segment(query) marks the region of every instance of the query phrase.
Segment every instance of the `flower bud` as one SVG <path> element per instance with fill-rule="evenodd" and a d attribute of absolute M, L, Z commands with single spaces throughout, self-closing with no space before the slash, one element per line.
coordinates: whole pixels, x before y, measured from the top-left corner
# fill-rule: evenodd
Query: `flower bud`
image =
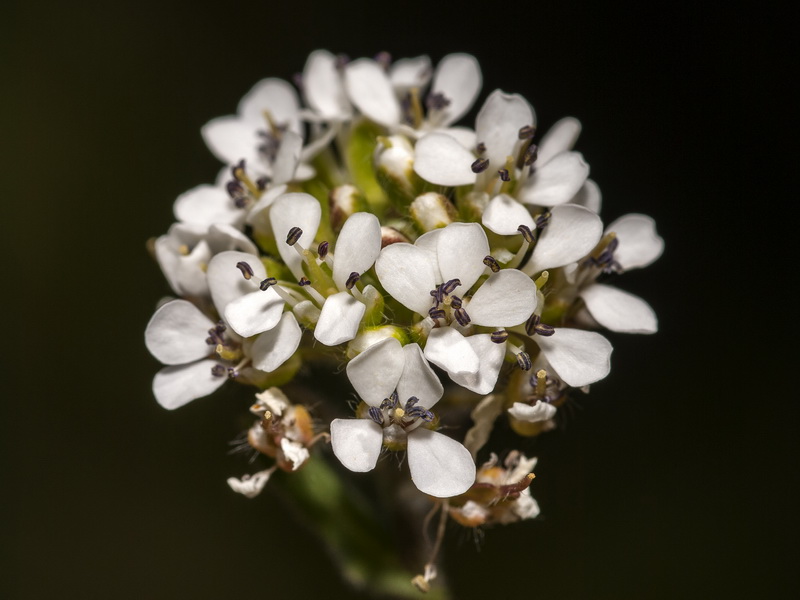
<path fill-rule="evenodd" d="M 394 135 L 387 138 L 381 138 L 382 142 L 377 144 L 374 159 L 377 179 L 381 186 L 392 201 L 397 205 L 405 206 L 413 199 L 416 193 L 416 187 L 415 183 L 416 177 L 413 170 L 414 158 L 414 151 L 409 141 L 404 136 Z"/>
<path fill-rule="evenodd" d="M 357 187 L 349 184 L 345 184 L 334 188 L 329 194 L 330 217 L 332 229 L 338 233 L 349 216 L 357 212 L 368 211 L 368 206 L 366 200 Z"/>
<path fill-rule="evenodd" d="M 455 207 L 444 195 L 433 192 L 428 192 L 417 197 L 410 205 L 410 214 L 412 219 L 418 228 L 423 232 L 431 231 L 438 228 L 442 228 L 453 222 L 457 217 L 457 213 Z"/>

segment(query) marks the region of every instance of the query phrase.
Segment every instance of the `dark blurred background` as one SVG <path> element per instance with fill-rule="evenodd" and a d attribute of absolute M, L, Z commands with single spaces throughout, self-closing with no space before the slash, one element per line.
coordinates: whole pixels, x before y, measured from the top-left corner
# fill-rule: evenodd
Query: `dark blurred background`
<path fill-rule="evenodd" d="M 578 145 L 603 192 L 605 222 L 632 211 L 653 215 L 668 246 L 655 266 L 625 275 L 621 286 L 647 299 L 659 314 L 661 331 L 652 337 L 613 335 L 613 374 L 593 388 L 566 429 L 549 434 L 530 447 L 541 457 L 532 490 L 543 511 L 539 520 L 487 531 L 480 551 L 456 530 L 447 538 L 443 568 L 457 598 L 524 596 L 532 598 L 707 598 L 788 597 L 797 590 L 797 392 L 789 384 L 788 365 L 797 361 L 796 344 L 791 344 L 797 302 L 788 295 L 796 270 L 788 211 L 797 189 L 782 186 L 790 169 L 791 52 L 797 49 L 786 19 L 767 8 L 711 10 L 705 3 L 641 3 L 613 8 L 592 2 L 485 4 L 479 8 L 432 3 L 186 2 L 43 2 L 6 0 L 0 9 L 1 254 L 5 342 L 1 346 L 2 529 L 0 598 L 292 598 L 363 597 L 344 587 L 325 552 L 271 491 L 251 502 L 230 492 L 224 480 L 249 470 L 240 458 L 228 456 L 228 442 L 240 433 L 247 398 L 224 391 L 171 413 L 156 405 L 149 386 L 158 365 L 143 346 L 143 331 L 157 300 L 169 291 L 144 242 L 170 227 L 174 197 L 197 184 L 214 181 L 219 165 L 201 141 L 199 129 L 209 118 L 234 112 L 240 98 L 262 76 L 292 77 L 315 47 L 362 57 L 385 49 L 398 57 L 466 51 L 478 57 L 485 75 L 481 101 L 496 87 L 529 98 L 544 129 L 565 114 L 579 117 L 585 128 Z"/>

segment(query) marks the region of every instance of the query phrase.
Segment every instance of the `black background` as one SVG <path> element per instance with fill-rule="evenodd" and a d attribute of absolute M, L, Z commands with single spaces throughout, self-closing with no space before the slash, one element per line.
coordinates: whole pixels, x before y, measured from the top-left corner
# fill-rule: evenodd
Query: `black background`
<path fill-rule="evenodd" d="M 281 3 L 115 2 L 50 3 L 7 1 L 0 10 L 2 273 L 2 550 L 0 593 L 2 598 L 325 598 L 349 594 L 317 542 L 270 492 L 251 502 L 230 492 L 224 479 L 247 470 L 240 460 L 227 455 L 228 441 L 240 432 L 247 399 L 224 391 L 174 412 L 163 411 L 151 397 L 150 380 L 159 366 L 143 347 L 143 328 L 167 286 L 145 251 L 145 239 L 164 233 L 172 221 L 171 202 L 180 192 L 215 178 L 219 165 L 204 146 L 198 130 L 209 118 L 234 112 L 239 98 L 262 76 L 292 77 L 317 46 L 357 57 L 387 50 L 397 57 L 467 51 L 479 58 L 484 74 L 483 100 L 495 87 L 527 96 L 544 128 L 566 114 L 580 118 L 585 130 L 578 144 L 603 192 L 605 222 L 632 211 L 653 215 L 667 244 L 664 256 L 650 268 L 625 275 L 621 286 L 648 299 L 659 315 L 661 332 L 650 337 L 614 335 L 613 374 L 595 386 L 565 430 L 549 434 L 535 446 L 541 458 L 532 490 L 544 511 L 540 520 L 488 531 L 480 552 L 453 528 L 442 564 L 457 598 L 709 598 L 788 597 L 797 590 L 796 393 L 787 368 L 798 360 L 792 333 L 797 305 L 789 293 L 796 278 L 796 239 L 790 235 L 797 187 L 789 187 L 792 85 L 796 69 L 788 17 L 759 7 L 717 10 L 698 2 L 607 6 L 588 2 L 488 4 L 478 9 L 430 3 L 311 3 L 295 0 Z"/>

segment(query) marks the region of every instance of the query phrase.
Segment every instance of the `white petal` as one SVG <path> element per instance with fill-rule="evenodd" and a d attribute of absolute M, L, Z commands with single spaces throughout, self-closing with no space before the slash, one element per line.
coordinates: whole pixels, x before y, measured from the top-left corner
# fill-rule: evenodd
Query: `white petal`
<path fill-rule="evenodd" d="M 538 145 L 536 166 L 541 166 L 545 164 L 558 154 L 572 150 L 581 132 L 581 122 L 572 117 L 565 117 L 554 124 L 544 135 Z"/>
<path fill-rule="evenodd" d="M 489 169 L 495 172 L 505 166 L 507 157 L 514 154 L 514 148 L 519 142 L 519 131 L 522 127 L 535 125 L 535 117 L 532 109 L 527 101 L 521 96 L 517 94 L 507 94 L 499 90 L 494 90 L 488 97 L 476 118 L 476 130 L 478 142 L 485 144 L 486 148 L 485 158 L 489 158 Z"/>
<path fill-rule="evenodd" d="M 644 267 L 649 265 L 662 255 L 664 247 L 664 241 L 656 231 L 655 222 L 651 217 L 641 214 L 629 214 L 621 217 L 606 227 L 606 232 L 616 232 L 619 245 L 614 254 L 614 258 L 618 261 L 625 270 Z"/>
<path fill-rule="evenodd" d="M 551 404 L 538 400 L 534 406 L 518 402 L 515 402 L 512 407 L 508 409 L 509 414 L 519 420 L 527 422 L 537 422 L 551 420 L 555 415 L 558 409 Z"/>
<path fill-rule="evenodd" d="M 409 58 L 399 59 L 391 65 L 389 75 L 390 80 L 397 94 L 401 96 L 405 95 L 411 88 L 416 88 L 421 91 L 430 81 L 432 73 L 432 66 L 429 56 L 420 56 L 415 58 Z"/>
<path fill-rule="evenodd" d="M 236 207 L 224 188 L 208 185 L 200 185 L 180 195 L 175 201 L 173 208 L 176 219 L 183 222 L 207 226 L 217 223 L 224 223 L 239 226 L 244 222 L 245 211 Z"/>
<path fill-rule="evenodd" d="M 535 309 L 537 304 L 537 287 L 530 277 L 515 269 L 505 269 L 493 274 L 481 285 L 465 308 L 472 322 L 477 325 L 492 327 L 511 327 L 524 322 L 528 319 Z"/>
<path fill-rule="evenodd" d="M 396 243 L 383 248 L 375 264 L 375 270 L 382 285 L 393 298 L 408 308 L 422 315 L 427 315 L 428 310 L 432 306 L 430 292 L 435 287 L 434 272 L 430 262 L 430 253 L 407 243 Z"/>
<path fill-rule="evenodd" d="M 226 251 L 234 250 L 247 253 L 254 255 L 258 255 L 258 250 L 254 243 L 241 231 L 231 225 L 222 223 L 217 223 L 210 226 L 208 230 L 207 241 L 212 254 L 217 254 Z"/>
<path fill-rule="evenodd" d="M 381 427 L 376 423 L 367 419 L 334 419 L 330 426 L 332 448 L 335 455 L 345 467 L 354 472 L 366 472 L 372 470 L 375 466 L 381 450 L 383 433 Z"/>
<path fill-rule="evenodd" d="M 453 186 L 471 185 L 475 183 L 476 175 L 472 170 L 471 166 L 475 159 L 474 155 L 454 138 L 444 133 L 431 133 L 422 137 L 415 146 L 414 171 L 425 180 L 436 185 Z"/>
<path fill-rule="evenodd" d="M 466 149 L 472 149 L 476 147 L 477 143 L 476 131 L 465 127 L 448 127 L 446 128 L 438 128 L 434 129 L 429 133 L 441 133 L 449 136 L 453 138 Z"/>
<path fill-rule="evenodd" d="M 270 219 L 280 255 L 284 262 L 298 279 L 303 278 L 302 260 L 294 248 L 285 243 L 288 233 L 293 227 L 300 227 L 303 232 L 298 242 L 303 248 L 308 248 L 312 245 L 319 226 L 321 215 L 321 208 L 318 200 L 309 194 L 303 193 L 287 193 L 277 198 L 270 207 Z"/>
<path fill-rule="evenodd" d="M 421 428 L 409 433 L 407 455 L 412 480 L 420 491 L 429 495 L 443 498 L 455 496 L 466 492 L 475 481 L 476 467 L 468 450 L 460 443 L 440 433 Z"/>
<path fill-rule="evenodd" d="M 611 286 L 600 284 L 594 284 L 584 289 L 580 294 L 593 318 L 601 325 L 612 331 L 628 333 L 654 333 L 658 330 L 657 318 L 654 311 L 646 302 L 639 297 Z"/>
<path fill-rule="evenodd" d="M 327 298 L 322 308 L 320 316 L 314 331 L 314 337 L 324 345 L 333 346 L 353 339 L 356 335 L 367 306 L 357 300 L 349 292 L 340 292 Z"/>
<path fill-rule="evenodd" d="M 472 55 L 460 53 L 446 55 L 438 64 L 433 78 L 432 93 L 440 93 L 451 103 L 439 112 L 436 119 L 439 124 L 447 125 L 458 120 L 471 108 L 481 89 L 482 79 L 479 63 Z"/>
<path fill-rule="evenodd" d="M 326 119 L 337 120 L 348 119 L 352 112 L 351 107 L 344 90 L 341 74 L 336 65 L 336 57 L 326 50 L 317 50 L 310 54 L 306 63 L 303 74 L 303 88 L 308 105 Z"/>
<path fill-rule="evenodd" d="M 384 398 L 388 398 L 396 389 L 404 369 L 405 357 L 402 347 L 399 341 L 393 337 L 384 339 L 370 346 L 363 352 L 347 363 L 346 370 L 348 378 L 361 399 L 370 406 L 379 406 Z"/>
<path fill-rule="evenodd" d="M 213 119 L 204 125 L 201 129 L 202 136 L 210 151 L 221 161 L 228 164 L 235 164 L 244 159 L 246 164 L 259 163 L 258 147 L 260 141 L 257 135 L 257 131 L 252 125 L 242 121 L 239 117 L 231 116 L 225 116 Z"/>
<path fill-rule="evenodd" d="M 300 135 L 291 131 L 286 131 L 282 136 L 279 148 L 272 166 L 272 179 L 275 185 L 279 185 L 287 182 L 293 179 L 299 163 L 304 141 Z"/>
<path fill-rule="evenodd" d="M 476 373 L 450 373 L 451 379 L 456 383 L 474 392 L 484 395 L 491 393 L 494 389 L 502 366 L 506 348 L 506 343 L 498 344 L 491 342 L 491 334 L 480 334 L 467 337 L 466 339 L 479 359 L 479 367 Z"/>
<path fill-rule="evenodd" d="M 438 264 L 438 237 L 444 229 L 440 228 L 425 233 L 415 240 L 414 246 L 427 252 L 429 256 L 429 260 L 434 272 L 434 280 L 441 283 L 442 279 Z"/>
<path fill-rule="evenodd" d="M 482 222 L 485 227 L 494 232 L 501 235 L 513 235 L 518 234 L 519 225 L 524 225 L 531 230 L 535 229 L 535 223 L 527 207 L 505 194 L 500 194 L 492 199 L 484 210 L 482 217 Z"/>
<path fill-rule="evenodd" d="M 248 498 L 254 498 L 260 494 L 274 471 L 275 471 L 275 466 L 251 475 L 244 475 L 241 480 L 233 477 L 227 478 L 227 483 L 234 492 L 241 494 Z"/>
<path fill-rule="evenodd" d="M 400 120 L 400 107 L 389 79 L 383 69 L 378 63 L 370 59 L 362 58 L 351 62 L 344 69 L 345 87 L 351 101 L 368 118 L 382 125 L 389 127 L 397 125 Z"/>
<path fill-rule="evenodd" d="M 224 315 L 225 309 L 229 303 L 258 289 L 258 282 L 266 278 L 266 271 L 260 259 L 252 254 L 234 251 L 226 251 L 218 254 L 212 258 L 208 265 L 207 276 L 213 302 L 220 315 Z M 239 262 L 246 262 L 253 269 L 254 275 L 250 280 L 245 280 L 241 271 L 235 266 Z"/>
<path fill-rule="evenodd" d="M 212 368 L 219 363 L 211 358 L 183 365 L 166 367 L 157 373 L 153 381 L 153 392 L 156 399 L 161 406 L 170 410 L 178 408 L 195 399 L 207 396 L 212 393 L 227 381 L 227 376 L 216 376 L 212 374 Z"/>
<path fill-rule="evenodd" d="M 602 204 L 602 195 L 598 185 L 592 179 L 586 179 L 582 187 L 570 201 L 570 203 L 582 206 L 599 214 Z"/>
<path fill-rule="evenodd" d="M 522 202 L 539 206 L 555 206 L 569 202 L 581 188 L 589 175 L 589 166 L 583 159 L 582 155 L 576 152 L 564 152 L 555 157 L 547 163 L 537 168 L 533 174 L 524 184 L 519 192 L 518 197 Z"/>
<path fill-rule="evenodd" d="M 499 394 L 497 395 L 490 394 L 485 396 L 473 409 L 470 416 L 474 424 L 468 431 L 465 437 L 464 444 L 474 457 L 478 451 L 486 444 L 494 428 L 494 422 L 503 410 L 504 396 Z"/>
<path fill-rule="evenodd" d="M 602 237 L 602 221 L 598 215 L 587 209 L 577 205 L 568 205 L 554 207 L 551 211 L 551 217 L 538 240 L 531 258 L 524 268 L 525 273 L 532 274 L 547 269 L 563 266 L 583 258 L 595 247 Z"/>
<path fill-rule="evenodd" d="M 251 207 L 246 219 L 247 224 L 256 225 L 267 231 L 271 232 L 271 224 L 269 224 L 269 212 L 264 210 L 271 206 L 275 199 L 287 192 L 286 191 L 288 186 L 285 184 L 269 187 L 256 203 Z"/>
<path fill-rule="evenodd" d="M 292 463 L 292 470 L 295 471 L 301 467 L 306 462 L 310 456 L 308 449 L 304 445 L 292 441 L 285 437 L 282 438 L 280 443 L 282 452 L 287 460 Z"/>
<path fill-rule="evenodd" d="M 427 360 L 447 371 L 450 375 L 462 373 L 473 374 L 478 372 L 480 365 L 480 361 L 472 346 L 462 334 L 450 327 L 444 327 L 431 330 L 424 350 L 424 354 Z"/>
<path fill-rule="evenodd" d="M 346 282 L 352 272 L 356 272 L 360 275 L 369 269 L 374 263 L 381 251 L 381 227 L 377 217 L 371 213 L 359 212 L 352 215 L 345 221 L 334 248 L 334 255 L 333 278 L 339 289 L 344 290 Z"/>
<path fill-rule="evenodd" d="M 552 336 L 547 337 L 536 335 L 534 339 L 556 373 L 564 382 L 573 387 L 581 387 L 602 379 L 607 376 L 610 371 L 610 356 L 613 348 L 608 340 L 598 333 L 568 328 L 557 328 Z"/>
<path fill-rule="evenodd" d="M 214 327 L 214 323 L 193 304 L 184 300 L 174 300 L 163 305 L 154 314 L 147 325 L 145 333 L 145 344 L 152 355 L 165 365 L 176 365 L 188 363 L 208 356 L 214 349 L 205 342 L 208 335 L 208 330 Z"/>
<path fill-rule="evenodd" d="M 302 334 L 301 330 L 292 312 L 285 312 L 277 325 L 260 335 L 253 344 L 250 351 L 253 367 L 264 372 L 270 372 L 274 371 L 293 355 L 300 343 Z"/>
<path fill-rule="evenodd" d="M 481 226 L 476 223 L 453 223 L 444 228 L 438 238 L 437 253 L 439 269 L 444 283 L 457 277 L 461 283 L 454 291 L 455 295 L 460 295 L 469 290 L 483 273 L 486 267 L 482 260 L 489 254 L 489 247 L 487 237 Z"/>
<path fill-rule="evenodd" d="M 422 350 L 418 344 L 414 343 L 402 347 L 405 362 L 402 374 L 397 385 L 397 391 L 401 403 L 413 396 L 418 397 L 420 405 L 429 409 L 437 403 L 443 394 L 443 387 L 439 379 L 429 365 L 423 354 Z"/>
<path fill-rule="evenodd" d="M 269 124 L 264 113 L 268 112 L 273 122 L 279 126 L 288 126 L 288 130 L 297 133 L 301 132 L 299 116 L 299 100 L 297 94 L 292 85 L 283 80 L 275 78 L 269 78 L 260 81 L 241 99 L 237 111 L 244 121 L 263 130 L 269 130 Z"/>

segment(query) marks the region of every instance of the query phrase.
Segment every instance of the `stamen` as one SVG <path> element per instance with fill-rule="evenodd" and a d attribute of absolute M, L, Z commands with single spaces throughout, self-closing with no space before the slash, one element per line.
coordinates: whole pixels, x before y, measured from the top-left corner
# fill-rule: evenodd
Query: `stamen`
<path fill-rule="evenodd" d="M 456 320 L 461 326 L 465 326 L 469 324 L 471 320 L 467 313 L 465 309 L 459 307 L 455 312 L 455 316 Z"/>
<path fill-rule="evenodd" d="M 287 235 L 286 242 L 289 246 L 293 246 L 299 240 L 303 233 L 302 229 L 298 227 L 292 227 L 289 231 Z"/>
<path fill-rule="evenodd" d="M 444 310 L 434 307 L 429 310 L 429 316 L 434 319 L 444 319 L 446 318 L 446 314 Z"/>
<path fill-rule="evenodd" d="M 266 176 L 262 176 L 257 179 L 255 183 L 259 191 L 264 191 L 271 181 L 271 178 Z"/>
<path fill-rule="evenodd" d="M 434 289 L 430 291 L 430 295 L 434 298 L 435 307 L 439 305 L 444 299 L 444 294 L 442 290 L 442 283 Z"/>
<path fill-rule="evenodd" d="M 456 278 L 448 281 L 441 286 L 441 291 L 446 295 L 448 295 L 454 291 L 458 287 L 461 285 L 460 279 Z"/>
<path fill-rule="evenodd" d="M 532 368 L 532 364 L 531 359 L 528 353 L 524 352 L 519 352 L 516 356 L 517 364 L 522 370 L 527 371 Z"/>
<path fill-rule="evenodd" d="M 426 105 L 429 110 L 441 110 L 445 108 L 451 104 L 451 100 L 441 93 L 430 93 L 426 98 Z"/>
<path fill-rule="evenodd" d="M 510 180 L 510 175 L 508 169 L 503 168 L 498 170 L 498 174 L 500 177 L 501 181 L 505 182 L 509 182 Z"/>
<path fill-rule="evenodd" d="M 311 285 L 311 281 L 306 277 L 302 277 L 298 282 L 301 287 L 304 286 L 309 286 Z"/>
<path fill-rule="evenodd" d="M 245 194 L 244 188 L 242 186 L 237 180 L 231 180 L 227 182 L 226 187 L 228 193 L 232 199 L 236 200 L 243 197 Z"/>
<path fill-rule="evenodd" d="M 457 296 L 454 295 L 450 296 L 450 306 L 455 309 L 458 309 L 462 307 L 462 299 Z"/>
<path fill-rule="evenodd" d="M 329 243 L 326 241 L 322 241 L 319 245 L 317 250 L 319 258 L 323 259 L 327 256 L 329 249 Z"/>
<path fill-rule="evenodd" d="M 490 268 L 493 273 L 499 272 L 501 267 L 496 259 L 490 255 L 488 255 L 483 259 L 483 263 Z"/>
<path fill-rule="evenodd" d="M 485 143 L 481 142 L 477 144 L 476 148 L 476 152 L 480 155 L 485 154 L 486 150 L 486 146 Z"/>
<path fill-rule="evenodd" d="M 221 377 L 225 375 L 227 371 L 225 367 L 224 366 L 220 364 L 216 364 L 211 368 L 211 372 L 214 377 Z"/>
<path fill-rule="evenodd" d="M 383 425 L 383 414 L 380 408 L 373 406 L 369 408 L 368 413 L 369 417 L 375 422 L 380 425 Z"/>
<path fill-rule="evenodd" d="M 234 368 L 230 366 L 227 370 L 227 374 L 229 379 L 234 379 L 238 377 L 239 376 L 239 372 Z"/>
<path fill-rule="evenodd" d="M 538 158 L 538 146 L 532 143 L 525 151 L 523 155 L 523 165 L 528 166 L 532 165 Z"/>
<path fill-rule="evenodd" d="M 497 331 L 492 332 L 491 337 L 491 342 L 498 344 L 504 343 L 508 338 L 509 334 L 506 330 L 502 329 Z"/>
<path fill-rule="evenodd" d="M 478 158 L 472 163 L 471 168 L 472 171 L 477 174 L 486 171 L 489 166 L 489 159 L 485 158 Z"/>
<path fill-rule="evenodd" d="M 405 405 L 406 412 L 412 409 L 419 401 L 419 399 L 415 396 L 410 396 Z"/>
<path fill-rule="evenodd" d="M 254 276 L 254 272 L 252 268 L 246 261 L 241 261 L 236 264 L 236 266 L 241 272 L 245 280 L 250 280 Z"/>
<path fill-rule="evenodd" d="M 542 229 L 547 226 L 549 222 L 552 215 L 549 211 L 536 217 L 535 222 L 538 229 Z"/>
<path fill-rule="evenodd" d="M 530 318 L 527 321 L 525 325 L 525 330 L 528 335 L 531 336 L 535 333 L 535 328 L 539 323 L 541 319 L 540 315 L 532 314 Z"/>
<path fill-rule="evenodd" d="M 530 228 L 525 225 L 521 224 L 518 228 L 519 233 L 522 235 L 526 242 L 532 244 L 535 240 L 534 235 Z"/>
<path fill-rule="evenodd" d="M 265 291 L 272 286 L 277 284 L 277 279 L 273 277 L 269 277 L 260 282 L 259 286 L 261 291 Z"/>
<path fill-rule="evenodd" d="M 351 273 L 347 280 L 345 285 L 347 290 L 352 290 L 355 285 L 360 279 L 359 273 L 355 272 L 351 272 Z"/>
<path fill-rule="evenodd" d="M 555 332 L 554 327 L 549 325 L 541 323 L 535 326 L 535 333 L 542 336 L 547 337 L 552 336 Z"/>
<path fill-rule="evenodd" d="M 536 127 L 532 125 L 528 125 L 521 127 L 518 133 L 518 137 L 520 140 L 525 139 L 530 139 L 535 135 L 536 131 Z"/>

